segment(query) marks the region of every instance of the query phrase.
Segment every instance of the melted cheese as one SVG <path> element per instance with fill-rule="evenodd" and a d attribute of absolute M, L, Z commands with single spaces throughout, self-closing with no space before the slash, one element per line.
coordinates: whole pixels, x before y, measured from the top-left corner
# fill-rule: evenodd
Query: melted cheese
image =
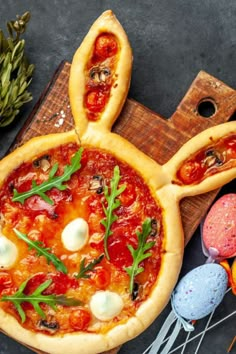
<path fill-rule="evenodd" d="M 67 224 L 62 232 L 61 237 L 65 248 L 70 251 L 77 251 L 81 249 L 87 244 L 88 240 L 88 225 L 86 221 L 82 218 L 77 218 Z"/>
<path fill-rule="evenodd" d="M 14 243 L 1 234 L 0 236 L 0 268 L 8 269 L 12 267 L 16 261 L 18 256 L 18 252 L 17 248 Z"/>
<path fill-rule="evenodd" d="M 102 321 L 108 321 L 112 319 L 116 316 L 122 311 L 124 304 L 122 299 L 121 296 L 114 292 L 108 291 L 97 291 L 92 297 L 90 301 L 90 308 L 94 316 L 98 319 Z"/>

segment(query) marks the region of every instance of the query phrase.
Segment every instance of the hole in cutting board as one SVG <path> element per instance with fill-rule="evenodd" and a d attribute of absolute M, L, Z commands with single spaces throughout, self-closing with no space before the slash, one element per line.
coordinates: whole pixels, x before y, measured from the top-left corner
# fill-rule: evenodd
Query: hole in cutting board
<path fill-rule="evenodd" d="M 236 120 L 236 111 L 231 115 L 230 120 L 231 121 L 232 121 Z"/>
<path fill-rule="evenodd" d="M 216 112 L 217 108 L 215 103 L 213 99 L 209 98 L 202 99 L 199 103 L 197 108 L 198 114 L 205 118 L 209 118 L 213 116 Z"/>

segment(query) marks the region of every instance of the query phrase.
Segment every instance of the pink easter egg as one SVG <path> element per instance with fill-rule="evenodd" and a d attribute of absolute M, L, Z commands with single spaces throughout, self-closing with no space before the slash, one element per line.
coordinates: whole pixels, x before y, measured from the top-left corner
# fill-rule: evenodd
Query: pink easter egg
<path fill-rule="evenodd" d="M 203 228 L 203 232 L 202 236 L 205 247 L 209 250 L 210 247 L 215 248 L 219 252 L 218 256 L 223 258 L 227 258 L 232 257 L 236 255 L 236 194 L 230 193 L 232 194 L 227 194 L 218 199 L 213 205 L 208 213 L 204 222 Z"/>

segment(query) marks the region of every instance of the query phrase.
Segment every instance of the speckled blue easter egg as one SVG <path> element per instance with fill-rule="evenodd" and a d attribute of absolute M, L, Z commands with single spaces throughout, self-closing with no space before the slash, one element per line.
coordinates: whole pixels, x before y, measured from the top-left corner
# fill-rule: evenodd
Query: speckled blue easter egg
<path fill-rule="evenodd" d="M 173 306 L 178 315 L 188 320 L 198 320 L 208 315 L 219 305 L 223 298 L 227 287 L 228 279 L 227 274 L 223 267 L 218 264 L 212 263 L 210 264 L 205 264 L 194 269 L 185 275 L 179 282 L 174 291 L 172 301 Z"/>

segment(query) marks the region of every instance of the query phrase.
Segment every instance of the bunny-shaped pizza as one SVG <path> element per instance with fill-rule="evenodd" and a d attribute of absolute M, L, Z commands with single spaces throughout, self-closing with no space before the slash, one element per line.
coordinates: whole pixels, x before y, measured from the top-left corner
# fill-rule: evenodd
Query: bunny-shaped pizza
<path fill-rule="evenodd" d="M 70 354 L 99 353 L 115 347 L 139 334 L 149 326 L 167 303 L 180 271 L 184 246 L 184 240 L 178 203 L 182 197 L 203 193 L 221 186 L 234 178 L 236 174 L 236 122 L 227 123 L 207 130 L 190 140 L 162 167 L 122 137 L 110 131 L 126 99 L 129 87 L 132 61 L 132 53 L 126 34 L 111 11 L 106 11 L 93 25 L 75 55 L 72 63 L 69 84 L 70 101 L 76 129 L 63 133 L 54 134 L 33 138 L 0 161 L 0 203 L 1 207 L 0 262 L 0 328 L 6 333 L 38 350 L 54 354 L 63 354 L 69 350 Z"/>

